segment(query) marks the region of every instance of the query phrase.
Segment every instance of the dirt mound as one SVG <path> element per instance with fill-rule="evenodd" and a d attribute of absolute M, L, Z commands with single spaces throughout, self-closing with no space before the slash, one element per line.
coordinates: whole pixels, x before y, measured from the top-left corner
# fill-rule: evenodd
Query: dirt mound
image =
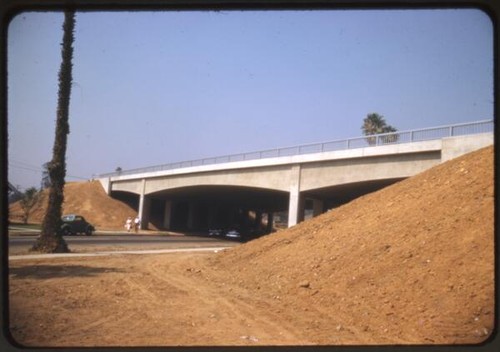
<path fill-rule="evenodd" d="M 133 217 L 137 215 L 136 211 L 131 207 L 124 203 L 110 197 L 106 194 L 99 181 L 92 181 L 90 182 L 74 182 L 66 183 L 64 191 L 65 198 L 63 206 L 63 214 L 77 213 L 83 216 L 98 229 L 123 229 L 124 223 L 128 216 Z M 29 222 L 34 223 L 41 223 L 47 208 L 48 196 L 48 190 L 44 190 L 39 201 L 35 206 L 29 218 Z M 22 210 L 18 201 L 9 207 L 9 220 L 20 222 L 22 218 Z"/>
<path fill-rule="evenodd" d="M 375 193 L 369 194 L 341 207 L 291 228 L 223 252 L 198 265 L 212 268 L 205 275 L 228 289 L 233 285 L 246 289 L 257 300 L 275 302 L 267 308 L 287 320 L 302 324 L 311 340 L 323 343 L 475 343 L 486 339 L 493 329 L 494 301 L 494 200 L 493 147 L 488 147 L 440 165 L 420 174 Z"/>

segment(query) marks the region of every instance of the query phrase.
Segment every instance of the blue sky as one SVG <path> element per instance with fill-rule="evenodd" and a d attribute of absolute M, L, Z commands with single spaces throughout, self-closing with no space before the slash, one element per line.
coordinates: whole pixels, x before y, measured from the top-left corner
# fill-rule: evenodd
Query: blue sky
<path fill-rule="evenodd" d="M 377 112 L 400 131 L 493 118 L 493 26 L 486 14 L 473 8 L 456 10 L 260 11 L 112 12 L 77 12 L 76 21 L 69 137 L 67 155 L 67 181 L 87 179 L 97 174 L 114 171 L 118 166 L 127 169 L 229 154 L 361 136 L 361 122 L 369 113 Z M 57 76 L 60 64 L 63 13 L 27 12 L 14 17 L 8 28 L 8 85 L 9 181 L 24 188 L 40 185 L 42 164 L 51 159 L 57 103 Z"/>

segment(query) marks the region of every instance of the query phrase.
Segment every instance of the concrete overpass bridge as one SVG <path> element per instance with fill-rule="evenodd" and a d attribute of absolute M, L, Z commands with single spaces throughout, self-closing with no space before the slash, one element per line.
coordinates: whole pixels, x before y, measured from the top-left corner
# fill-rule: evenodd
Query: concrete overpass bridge
<path fill-rule="evenodd" d="M 290 227 L 301 221 L 307 216 L 316 216 L 327 210 L 421 172 L 443 162 L 493 143 L 493 120 L 462 124 L 354 138 L 350 139 L 219 157 L 150 167 L 101 175 L 99 179 L 107 193 L 132 205 L 138 212 L 144 228 L 153 227 L 169 230 L 205 231 L 209 228 L 236 226 L 245 229 L 271 230 L 276 214 L 286 215 L 285 224 Z"/>

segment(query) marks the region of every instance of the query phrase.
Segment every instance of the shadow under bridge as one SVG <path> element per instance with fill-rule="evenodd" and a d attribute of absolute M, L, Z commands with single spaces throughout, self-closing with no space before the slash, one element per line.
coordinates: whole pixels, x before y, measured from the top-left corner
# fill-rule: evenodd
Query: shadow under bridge
<path fill-rule="evenodd" d="M 149 206 L 149 223 L 159 229 L 178 231 L 205 231 L 211 228 L 238 228 L 244 231 L 259 231 L 266 232 L 271 230 L 273 225 L 273 213 L 285 211 L 288 209 L 288 193 L 274 190 L 248 187 L 226 186 L 192 186 L 180 188 L 165 190 L 147 195 Z"/>

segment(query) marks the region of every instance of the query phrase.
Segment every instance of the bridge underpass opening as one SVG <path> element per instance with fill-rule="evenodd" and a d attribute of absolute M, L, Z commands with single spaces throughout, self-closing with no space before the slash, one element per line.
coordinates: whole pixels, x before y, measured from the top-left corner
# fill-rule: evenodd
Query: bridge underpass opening
<path fill-rule="evenodd" d="M 206 233 L 209 229 L 220 228 L 224 229 L 235 228 L 246 231 L 252 231 L 259 230 L 263 233 L 269 233 L 274 228 L 287 228 L 290 193 L 257 188 L 224 186 L 195 186 L 159 192 L 147 195 L 146 220 L 143 224 L 143 228 L 184 232 L 199 232 Z M 320 215 L 330 209 L 340 206 L 366 194 L 377 191 L 403 179 L 391 179 L 361 182 L 339 185 L 301 192 L 298 222 Z M 139 213 L 139 195 L 126 192 L 113 192 L 112 196 L 130 205 Z"/>
<path fill-rule="evenodd" d="M 322 213 L 345 204 L 355 199 L 365 195 L 379 190 L 391 185 L 404 179 L 405 178 L 396 178 L 392 179 L 388 179 L 368 181 L 344 184 L 318 189 L 303 192 L 304 204 L 304 220 L 321 214 Z"/>
<path fill-rule="evenodd" d="M 150 199 L 149 206 L 149 222 L 154 228 L 167 230 L 187 232 L 201 232 L 205 233 L 211 228 L 237 228 L 243 231 L 252 231 L 259 230 L 263 232 L 270 231 L 273 224 L 273 213 L 287 211 L 289 197 L 288 193 L 265 189 L 227 186 L 196 186 L 158 192 L 146 196 Z"/>

